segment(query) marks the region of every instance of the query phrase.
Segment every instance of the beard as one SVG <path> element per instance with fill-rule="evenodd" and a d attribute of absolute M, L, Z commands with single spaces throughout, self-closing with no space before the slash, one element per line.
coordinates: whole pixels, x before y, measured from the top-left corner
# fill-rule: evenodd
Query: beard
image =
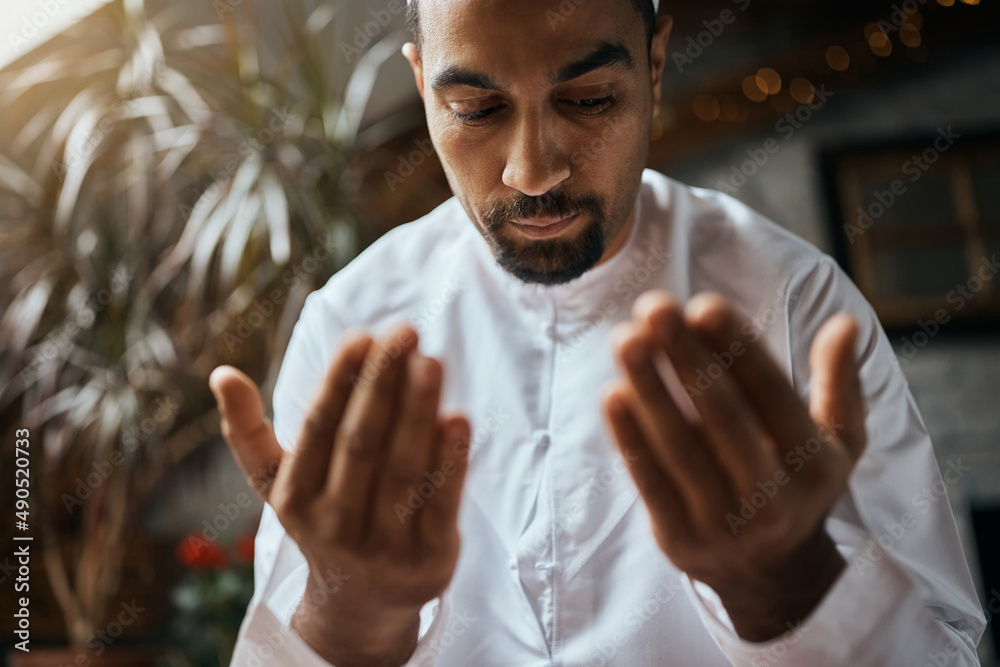
<path fill-rule="evenodd" d="M 602 259 L 609 238 L 613 236 L 607 214 L 606 200 L 596 193 L 573 198 L 562 192 L 552 192 L 539 196 L 519 195 L 509 201 L 490 203 L 482 212 L 486 239 L 491 246 L 497 263 L 510 274 L 527 283 L 554 285 L 565 283 L 577 278 L 596 265 Z M 511 221 L 524 218 L 544 217 L 565 218 L 578 214 L 584 226 L 574 237 L 532 240 L 522 237 L 512 228 Z"/>

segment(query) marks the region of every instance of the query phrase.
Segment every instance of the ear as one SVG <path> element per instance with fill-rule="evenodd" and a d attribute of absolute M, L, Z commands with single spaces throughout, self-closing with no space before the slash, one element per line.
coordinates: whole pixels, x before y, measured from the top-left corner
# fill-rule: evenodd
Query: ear
<path fill-rule="evenodd" d="M 667 58 L 666 51 L 673 24 L 672 17 L 668 15 L 659 16 L 653 35 L 650 56 L 650 69 L 653 97 L 653 116 L 659 115 L 662 90 L 662 81 Z"/>
<path fill-rule="evenodd" d="M 402 46 L 402 53 L 409 63 L 413 72 L 415 78 L 415 82 L 422 100 L 424 95 L 424 86 L 422 62 L 418 48 L 414 43 L 408 42 Z"/>

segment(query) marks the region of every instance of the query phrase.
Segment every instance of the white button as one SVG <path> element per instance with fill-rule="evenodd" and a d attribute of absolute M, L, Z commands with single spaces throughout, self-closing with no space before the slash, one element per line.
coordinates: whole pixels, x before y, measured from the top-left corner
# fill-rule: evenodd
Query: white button
<path fill-rule="evenodd" d="M 549 443 L 549 436 L 548 431 L 544 430 L 537 430 L 532 434 L 533 440 L 537 446 L 547 446 Z"/>
<path fill-rule="evenodd" d="M 539 562 L 535 564 L 535 569 L 538 570 L 547 570 L 550 566 L 546 563 Z"/>

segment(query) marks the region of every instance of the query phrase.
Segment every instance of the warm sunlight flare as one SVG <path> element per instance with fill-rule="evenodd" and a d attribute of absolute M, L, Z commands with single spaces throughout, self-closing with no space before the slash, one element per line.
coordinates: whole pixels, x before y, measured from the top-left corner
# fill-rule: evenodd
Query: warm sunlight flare
<path fill-rule="evenodd" d="M 107 4 L 108 0 L 4 0 L 3 8 L 0 12 L 0 67 L 5 66 L 41 44 L 73 23 L 90 14 L 103 5 Z"/>

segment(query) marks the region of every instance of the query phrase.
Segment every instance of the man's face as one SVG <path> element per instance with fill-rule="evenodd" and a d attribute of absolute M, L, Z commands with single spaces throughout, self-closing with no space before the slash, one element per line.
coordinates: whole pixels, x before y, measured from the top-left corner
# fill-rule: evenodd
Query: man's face
<path fill-rule="evenodd" d="M 562 14 L 557 0 L 420 0 L 421 52 L 410 44 L 405 48 L 424 100 L 430 134 L 452 189 L 489 244 L 500 266 L 526 282 L 553 284 L 571 281 L 616 252 L 626 240 L 647 154 L 651 122 L 658 99 L 668 26 L 657 30 L 652 68 L 643 21 L 630 0 L 589 0 Z"/>

